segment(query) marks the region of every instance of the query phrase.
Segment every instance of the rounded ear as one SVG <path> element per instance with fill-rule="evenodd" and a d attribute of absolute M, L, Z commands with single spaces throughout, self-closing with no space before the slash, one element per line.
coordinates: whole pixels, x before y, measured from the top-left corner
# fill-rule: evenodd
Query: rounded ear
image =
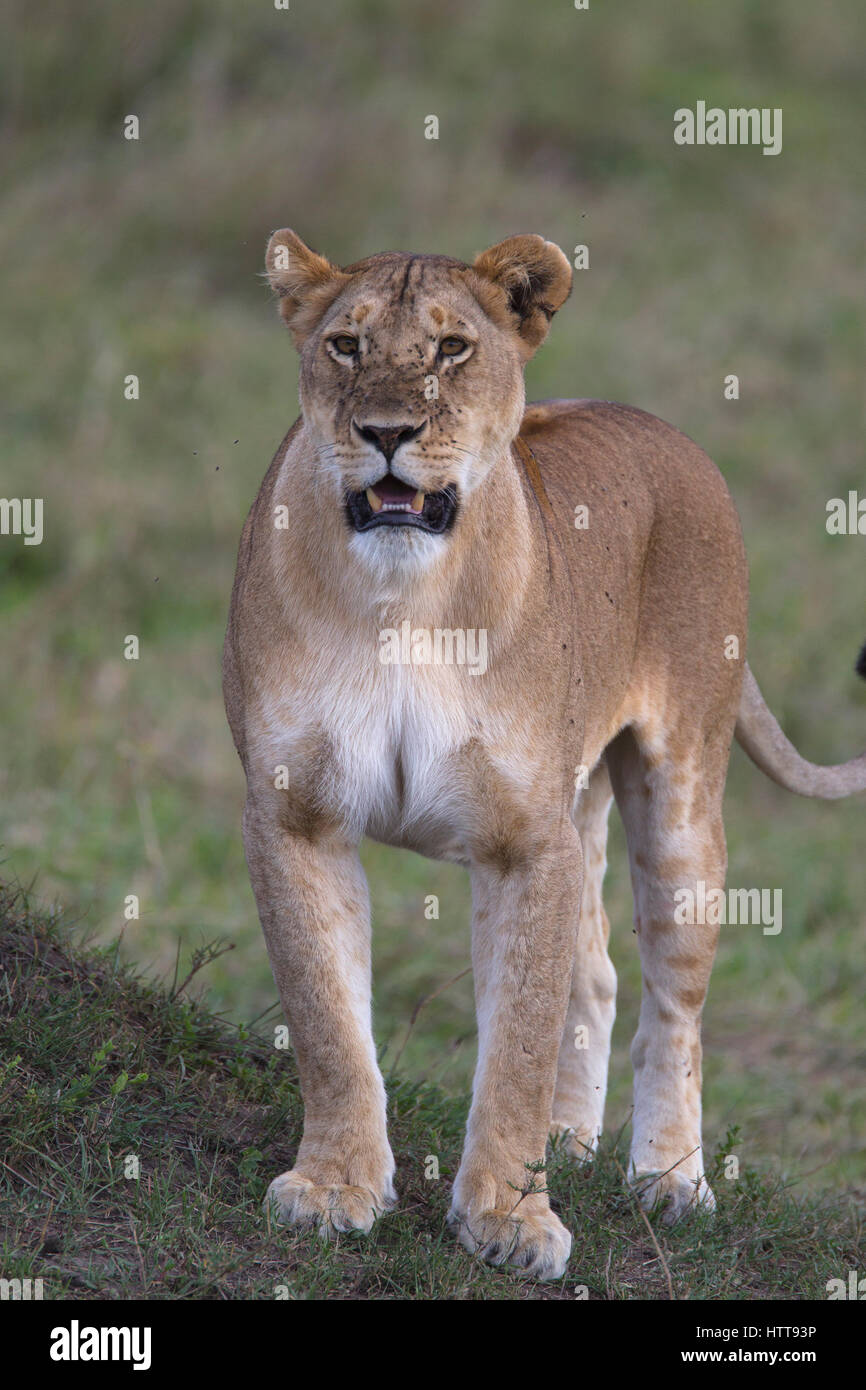
<path fill-rule="evenodd" d="M 572 287 L 572 268 L 566 256 L 556 244 L 534 234 L 512 236 L 477 255 L 472 268 L 483 284 L 492 284 L 503 293 L 516 330 L 529 356 L 540 346 L 546 336 L 553 315 L 567 299 Z"/>
<path fill-rule="evenodd" d="M 280 300 L 280 311 L 291 332 L 299 349 L 329 306 L 347 283 L 350 277 L 304 243 L 292 229 L 285 228 L 273 233 L 268 244 L 265 260 L 268 281 Z"/>

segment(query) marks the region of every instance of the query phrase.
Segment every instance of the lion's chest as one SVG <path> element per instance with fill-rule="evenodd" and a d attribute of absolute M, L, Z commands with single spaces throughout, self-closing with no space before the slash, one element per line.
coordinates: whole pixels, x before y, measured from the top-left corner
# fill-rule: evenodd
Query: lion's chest
<path fill-rule="evenodd" d="M 466 858 L 466 826 L 476 818 L 461 770 L 462 751 L 477 735 L 482 718 L 466 682 L 471 677 L 452 668 L 419 668 L 335 661 L 331 657 L 311 665 L 261 705 L 255 760 L 262 773 L 281 767 L 285 791 L 292 804 L 341 827 L 352 839 L 364 836 L 413 848 L 436 857 Z"/>

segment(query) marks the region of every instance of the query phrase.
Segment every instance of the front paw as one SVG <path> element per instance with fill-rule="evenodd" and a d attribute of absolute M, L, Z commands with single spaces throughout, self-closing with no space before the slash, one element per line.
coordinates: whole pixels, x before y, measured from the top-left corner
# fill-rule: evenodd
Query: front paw
<path fill-rule="evenodd" d="M 448 1222 L 465 1248 L 489 1264 L 498 1266 L 506 1264 L 528 1275 L 543 1280 L 559 1279 L 564 1274 L 572 1244 L 570 1233 L 550 1208 L 544 1174 L 537 1165 L 525 1165 L 523 1172 L 514 1162 L 504 1162 L 498 1175 L 484 1164 L 478 1167 L 473 1164 L 465 1165 L 456 1177 Z M 513 1171 L 513 1182 L 502 1176 Z"/>
<path fill-rule="evenodd" d="M 533 1210 L 518 1205 L 502 1209 L 491 1208 L 468 1214 L 453 1208 L 448 1217 L 449 1224 L 467 1250 L 491 1265 L 499 1266 L 506 1263 L 515 1269 L 540 1280 L 554 1280 L 563 1277 L 571 1250 L 572 1236 L 550 1208 L 537 1207 Z"/>
<path fill-rule="evenodd" d="M 376 1218 L 395 1205 L 396 1195 L 389 1181 L 380 1192 L 368 1187 L 334 1183 L 317 1183 L 295 1170 L 289 1170 L 273 1180 L 267 1191 L 264 1204 L 278 1223 L 302 1227 L 316 1226 L 323 1239 L 332 1239 L 337 1233 L 355 1231 L 369 1233 Z"/>

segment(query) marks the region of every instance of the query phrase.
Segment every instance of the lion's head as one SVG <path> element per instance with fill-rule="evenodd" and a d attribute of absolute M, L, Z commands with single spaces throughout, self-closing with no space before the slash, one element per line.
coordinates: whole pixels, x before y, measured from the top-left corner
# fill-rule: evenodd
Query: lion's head
<path fill-rule="evenodd" d="M 550 319 L 571 292 L 571 268 L 561 249 L 537 235 L 517 235 L 481 253 L 471 266 L 446 256 L 384 253 L 341 269 L 311 249 L 292 231 L 284 228 L 271 236 L 266 255 L 267 274 L 300 352 L 300 405 L 313 447 L 310 467 L 318 472 L 317 491 L 343 512 L 355 552 L 370 560 L 429 559 L 439 553 L 464 507 L 517 433 L 524 409 L 523 367 L 546 336 Z"/>

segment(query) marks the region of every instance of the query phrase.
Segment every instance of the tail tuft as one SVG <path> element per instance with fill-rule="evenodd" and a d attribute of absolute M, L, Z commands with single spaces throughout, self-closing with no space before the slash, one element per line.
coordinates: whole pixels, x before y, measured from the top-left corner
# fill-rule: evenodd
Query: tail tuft
<path fill-rule="evenodd" d="M 866 680 L 866 644 L 864 644 L 860 652 L 855 665 L 855 672 Z"/>

